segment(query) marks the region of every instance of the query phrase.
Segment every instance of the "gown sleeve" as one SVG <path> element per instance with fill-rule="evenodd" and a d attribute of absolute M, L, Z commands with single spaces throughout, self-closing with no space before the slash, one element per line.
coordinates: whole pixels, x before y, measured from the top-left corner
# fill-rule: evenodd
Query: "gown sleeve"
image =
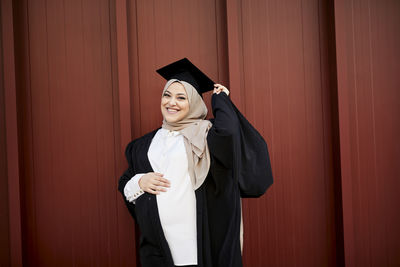
<path fill-rule="evenodd" d="M 234 113 L 232 107 L 230 100 L 226 94 L 222 92 L 219 95 L 215 94 L 212 95 L 212 110 L 214 118 L 212 121 L 213 125 L 208 134 L 207 138 L 209 146 L 210 151 L 214 158 L 226 168 L 231 170 L 233 166 L 233 145 L 234 135 L 238 132 L 236 128 L 238 124 L 237 117 Z"/>
<path fill-rule="evenodd" d="M 232 169 L 234 178 L 238 183 L 241 197 L 258 197 L 264 194 L 273 181 L 271 168 L 267 144 L 263 138 L 258 132 L 247 120 L 240 112 L 225 93 L 213 94 L 212 99 L 212 106 L 215 119 L 209 135 L 211 135 L 209 139 L 210 151 L 216 159 L 222 163 L 227 168 Z"/>
<path fill-rule="evenodd" d="M 118 186 L 118 190 L 120 191 L 123 196 L 124 201 L 130 213 L 136 221 L 135 207 L 134 203 L 128 201 L 125 196 L 124 194 L 124 190 L 125 186 L 132 177 L 136 174 L 132 158 L 132 156 L 134 152 L 134 141 L 132 141 L 132 142 L 128 144 L 125 151 L 125 155 L 128 162 L 128 168 L 122 175 L 119 180 Z"/>
<path fill-rule="evenodd" d="M 240 112 L 232 102 L 233 110 L 237 116 L 239 124 L 238 126 L 239 132 L 235 140 L 235 173 L 239 183 L 240 192 L 241 198 L 250 198 L 259 197 L 264 194 L 269 187 L 273 182 L 272 172 L 267 144 L 264 139 L 260 134 Z"/>

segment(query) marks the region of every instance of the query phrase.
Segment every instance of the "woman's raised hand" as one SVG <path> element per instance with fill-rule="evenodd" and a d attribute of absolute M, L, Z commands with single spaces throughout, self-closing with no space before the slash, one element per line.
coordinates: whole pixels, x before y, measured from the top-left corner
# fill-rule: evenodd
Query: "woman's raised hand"
<path fill-rule="evenodd" d="M 220 94 L 218 93 L 225 92 L 227 96 L 228 95 L 229 95 L 230 92 L 229 91 L 226 87 L 220 84 L 214 84 L 214 89 L 213 93 Z"/>
<path fill-rule="evenodd" d="M 161 192 L 166 192 L 167 190 L 166 188 L 170 188 L 170 184 L 169 180 L 165 179 L 161 173 L 149 172 L 141 177 L 139 181 L 139 185 L 142 190 L 149 193 L 158 195 Z"/>

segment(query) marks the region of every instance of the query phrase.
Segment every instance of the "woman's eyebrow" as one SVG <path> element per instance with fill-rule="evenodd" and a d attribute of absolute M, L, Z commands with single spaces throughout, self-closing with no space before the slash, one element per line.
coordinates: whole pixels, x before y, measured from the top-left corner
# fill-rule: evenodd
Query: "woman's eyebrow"
<path fill-rule="evenodd" d="M 184 93 L 178 93 L 175 95 L 181 95 L 186 97 L 186 94 Z M 169 91 L 167 90 L 163 93 L 168 93 L 172 95 L 173 94 Z"/>

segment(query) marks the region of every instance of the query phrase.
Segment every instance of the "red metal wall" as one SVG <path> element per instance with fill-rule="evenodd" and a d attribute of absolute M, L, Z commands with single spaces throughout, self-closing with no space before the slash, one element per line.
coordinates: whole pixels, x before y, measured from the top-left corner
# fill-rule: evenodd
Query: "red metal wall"
<path fill-rule="evenodd" d="M 226 13 L 224 1 L 218 0 L 199 1 L 130 1 L 128 5 L 128 25 L 130 76 L 132 83 L 132 96 L 131 94 L 133 136 L 137 137 L 154 129 L 161 125 L 162 119 L 159 109 L 161 94 L 165 81 L 154 71 L 176 59 L 187 57 L 194 61 L 199 67 L 203 69 L 215 80 L 227 85 L 228 79 L 227 74 L 228 68 L 226 44 Z M 209 105 L 209 95 L 205 100 Z"/>
<path fill-rule="evenodd" d="M 19 1 L 14 3 L 15 48 L 16 60 L 16 75 L 18 98 L 21 159 L 21 197 L 23 260 L 24 265 L 37 266 L 100 266 L 105 265 L 110 266 L 127 265 L 129 254 L 125 249 L 123 240 L 119 239 L 120 225 L 128 231 L 120 233 L 130 239 L 130 244 L 134 244 L 133 223 L 126 212 L 117 189 L 117 178 L 122 170 L 123 159 L 119 144 L 118 101 L 114 74 L 116 70 L 113 61 L 115 53 L 113 30 L 110 21 L 115 20 L 115 15 L 109 7 L 115 3 L 108 1 L 46 1 Z"/>
<path fill-rule="evenodd" d="M 335 1 L 338 79 L 340 141 L 343 193 L 343 213 L 346 263 L 350 266 L 400 266 L 400 213 L 397 203 L 400 203 L 400 144 L 398 140 L 400 133 L 400 73 L 400 1 L 344 1 Z"/>
<path fill-rule="evenodd" d="M 1 209 L 0 230 L 1 232 L 0 263 L 6 265 L 18 266 L 22 264 L 21 237 L 21 231 L 19 173 L 19 161 L 17 115 L 16 90 L 15 81 L 14 47 L 13 8 L 12 1 L 8 0 L 0 1 L 0 54 L 1 64 L 0 85 L 0 117 L 0 146 L 1 150 L 0 155 L 0 172 L 1 194 L 0 193 Z"/>
<path fill-rule="evenodd" d="M 399 109 L 400 78 L 397 74 L 400 60 L 400 6 L 397 1 L 261 0 L 152 1 L 138 0 L 65 1 L 59 0 L 3 0 L 1 4 L 1 52 L 0 131 L 1 211 L 1 265 L 52 266 L 56 265 L 137 266 L 134 225 L 116 188 L 119 175 L 126 166 L 122 151 L 129 140 L 160 126 L 159 98 L 164 82 L 154 70 L 176 59 L 189 57 L 215 80 L 230 87 L 233 100 L 269 143 L 275 183 L 263 198 L 244 201 L 245 242 L 244 247 L 244 266 L 400 266 L 400 214 L 393 203 L 399 203 L 400 148 L 396 139 L 400 132 Z M 209 106 L 209 94 L 205 99 Z"/>
<path fill-rule="evenodd" d="M 333 266 L 340 265 L 341 261 L 336 252 L 334 179 L 340 179 L 334 175 L 333 153 L 332 104 L 331 91 L 335 89 L 332 83 L 331 58 L 328 42 L 331 33 L 327 23 L 329 14 L 326 3 L 319 1 L 230 1 L 228 7 L 228 18 L 237 21 L 236 28 L 233 23 L 228 24 L 229 48 L 230 70 L 232 97 L 240 106 L 246 116 L 263 135 L 269 144 L 275 183 L 263 198 L 245 202 L 244 214 L 245 230 L 244 258 L 247 266 Z"/>
<path fill-rule="evenodd" d="M 276 183 L 265 197 L 258 200 L 246 201 L 244 205 L 245 237 L 244 255 L 246 266 L 285 265 L 317 266 L 337 265 L 336 247 L 333 156 L 332 147 L 331 90 L 335 89 L 331 84 L 330 58 L 328 43 L 327 6 L 314 1 L 302 6 L 301 0 L 296 3 L 277 1 L 228 2 L 228 8 L 222 1 L 190 2 L 161 1 L 157 2 L 132 1 L 128 14 L 129 44 L 132 87 L 132 114 L 133 136 L 139 136 L 161 125 L 161 115 L 158 111 L 160 93 L 164 83 L 154 70 L 174 60 L 187 56 L 208 73 L 214 80 L 231 86 L 233 99 L 269 142 Z M 227 36 L 225 31 L 225 13 L 228 17 Z M 226 54 L 229 50 L 229 62 Z M 231 50 L 238 45 L 236 51 Z M 240 27 L 234 28 L 234 23 Z M 236 33 L 237 39 L 232 38 Z"/>
<path fill-rule="evenodd" d="M 6 264 L 4 265 L 9 265 L 10 263 L 9 235 L 9 212 L 8 208 L 9 206 L 8 199 L 7 162 L 6 136 L 5 103 L 5 95 L 4 74 L 3 61 L 4 63 L 3 54 L 3 36 L 4 35 L 0 34 L 0 249 L 0 262 Z M 1 13 L 1 5 L 0 7 L 0 15 Z"/>

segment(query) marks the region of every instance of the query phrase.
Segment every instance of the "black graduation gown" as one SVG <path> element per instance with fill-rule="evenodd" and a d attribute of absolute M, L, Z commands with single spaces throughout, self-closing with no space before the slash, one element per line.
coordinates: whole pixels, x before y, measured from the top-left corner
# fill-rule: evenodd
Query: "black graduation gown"
<path fill-rule="evenodd" d="M 214 117 L 212 121 L 213 125 L 208 134 L 207 139 L 211 160 L 210 170 L 206 179 L 202 186 L 195 191 L 198 250 L 198 266 L 241 267 L 242 263 L 240 244 L 240 224 L 241 218 L 240 197 L 257 197 L 263 194 L 272 183 L 272 176 L 266 143 L 260 135 L 240 113 L 225 93 L 212 95 L 212 106 Z M 147 153 L 152 140 L 158 129 L 129 143 L 126 149 L 126 155 L 129 166 L 128 170 L 121 176 L 118 187 L 131 214 L 140 227 L 139 251 L 142 267 L 174 266 L 170 250 L 162 229 L 155 195 L 145 193 L 138 198 L 134 205 L 126 200 L 123 191 L 126 184 L 135 174 L 153 172 Z"/>

